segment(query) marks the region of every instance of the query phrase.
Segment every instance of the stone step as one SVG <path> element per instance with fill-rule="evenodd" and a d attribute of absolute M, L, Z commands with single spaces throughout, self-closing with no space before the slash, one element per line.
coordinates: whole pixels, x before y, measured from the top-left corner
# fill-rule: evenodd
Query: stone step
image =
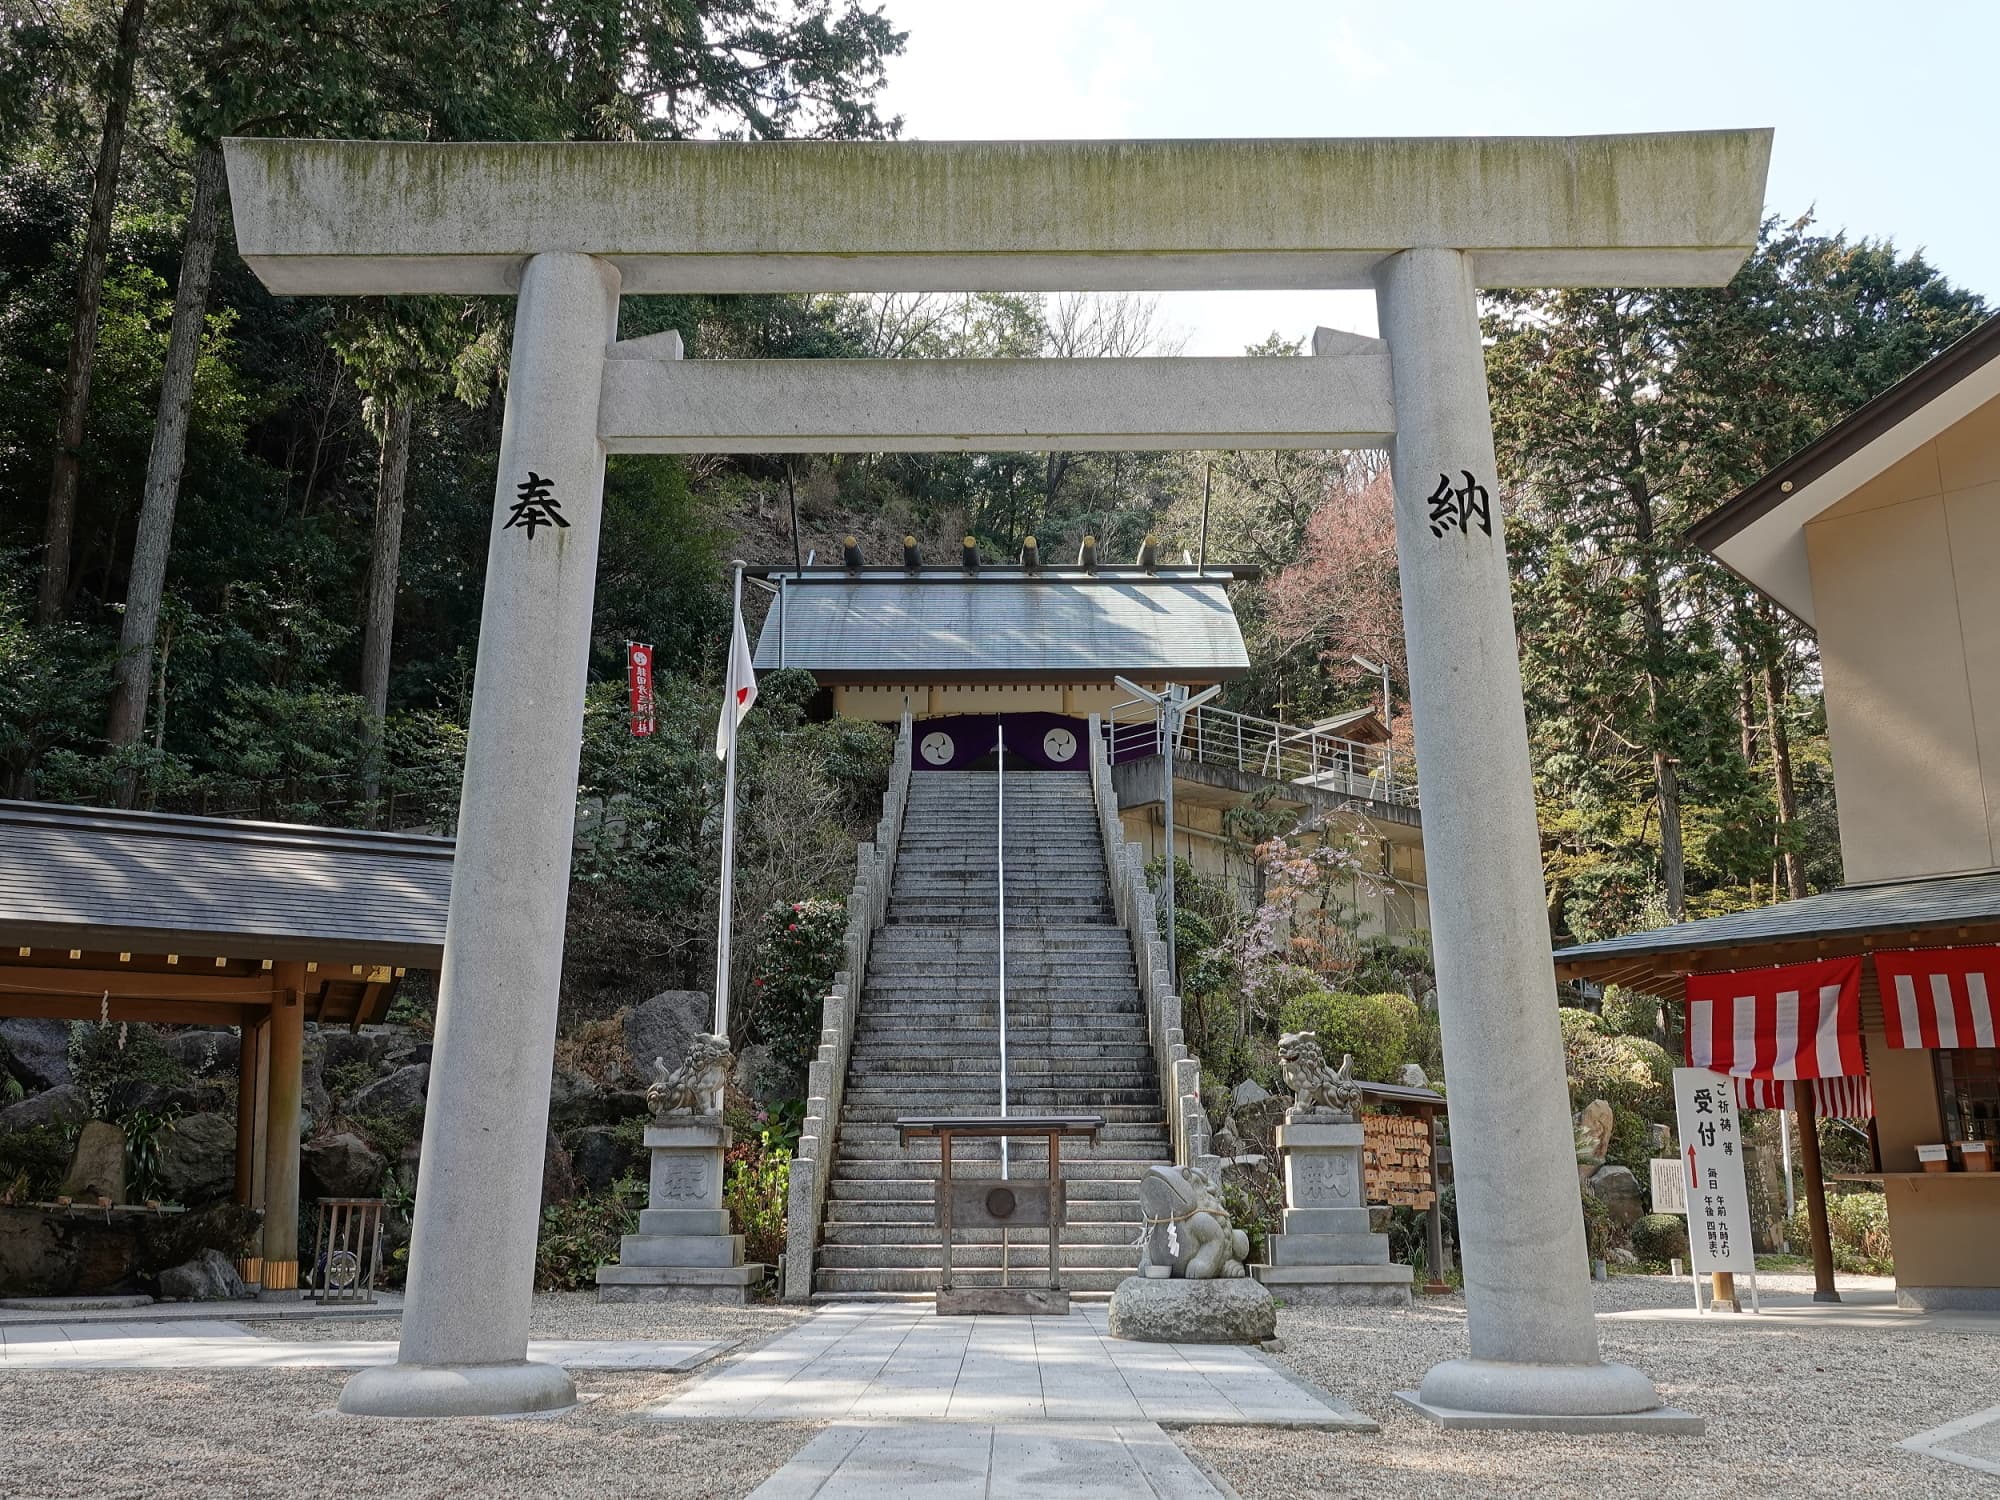
<path fill-rule="evenodd" d="M 935 1293 L 939 1280 L 938 1269 L 902 1269 L 815 1271 L 813 1294 L 833 1300 L 848 1296 Z M 1134 1270 L 1136 1259 L 1128 1267 L 1064 1269 L 1059 1277 L 1060 1284 L 1073 1293 L 1092 1292 L 1109 1293 Z M 954 1286 L 961 1289 L 1001 1284 L 997 1261 L 992 1268 L 954 1268 Z M 1010 1276 L 1015 1285 L 1022 1282 L 1018 1275 Z"/>
<path fill-rule="evenodd" d="M 1168 1163 L 1171 1153 L 1166 1143 L 1117 1142 L 1108 1150 L 1066 1149 L 1062 1158 L 1063 1177 L 1069 1181 L 1122 1183 L 1125 1194 L 1133 1195 L 1151 1167 Z M 833 1160 L 834 1175 L 855 1182 L 908 1181 L 934 1183 L 938 1173 L 938 1153 L 918 1151 L 915 1143 L 906 1151 L 888 1143 L 840 1149 Z M 1009 1158 L 1008 1175 L 1036 1181 L 1046 1176 L 1046 1161 L 1040 1142 L 1027 1137 L 1016 1137 Z M 968 1158 L 955 1148 L 953 1156 L 954 1176 L 996 1178 L 1002 1175 L 998 1151 Z M 1103 1168 L 1102 1174 L 1081 1170 Z"/>
<path fill-rule="evenodd" d="M 941 1245 L 934 1242 L 906 1244 L 823 1244 L 819 1250 L 815 1265 L 827 1271 L 937 1268 L 941 1259 Z M 1065 1241 L 1060 1245 L 1061 1263 L 1066 1267 L 1098 1269 L 1134 1268 L 1138 1260 L 1137 1244 L 1108 1244 Z M 1046 1229 L 1025 1229 L 1013 1232 L 1008 1257 L 1011 1269 L 1047 1268 Z M 954 1269 L 998 1269 L 1001 1263 L 1001 1247 L 997 1236 L 989 1243 L 953 1242 Z"/>
<path fill-rule="evenodd" d="M 1166 1142 L 1164 1121 L 1156 1123 L 1144 1122 L 1109 1123 L 1099 1128 L 1098 1143 L 1136 1142 L 1149 1144 Z M 896 1144 L 899 1133 L 893 1123 L 853 1122 L 842 1124 L 839 1136 L 841 1147 L 882 1142 Z M 969 1139 L 955 1140 L 955 1159 L 979 1142 Z M 1066 1139 L 1062 1148 L 1066 1159 L 1070 1151 L 1085 1143 Z M 912 1147 L 922 1144 L 935 1148 L 935 1140 L 912 1141 Z"/>
<path fill-rule="evenodd" d="M 919 1264 L 935 1264 L 939 1248 L 935 1223 L 927 1220 L 922 1223 L 828 1224 L 824 1237 L 825 1244 L 862 1249 L 922 1246 L 931 1252 L 931 1258 Z M 1062 1235 L 1064 1245 L 1126 1248 L 1135 1244 L 1140 1226 L 1137 1219 L 1065 1224 Z M 954 1233 L 956 1245 L 999 1245 L 1000 1230 L 959 1230 Z M 1018 1246 L 1026 1234 L 1045 1234 L 1045 1231 L 1014 1231 L 1013 1242 Z"/>
<path fill-rule="evenodd" d="M 928 1106 L 913 1109 L 905 1099 L 886 1097 L 856 1099 L 853 1090 L 846 1093 L 842 1116 L 842 1129 L 851 1124 L 892 1124 L 901 1115 L 937 1113 L 971 1113 L 970 1109 L 931 1110 Z M 1108 1123 L 1164 1123 L 1164 1113 L 1155 1094 L 1150 1102 L 1141 1104 L 1098 1104 L 1087 1110 L 1072 1111 L 1098 1115 Z M 971 1095 L 962 1093 L 953 1103 L 971 1105 Z M 1013 1107 L 1018 1112 L 1020 1107 L 1017 1102 Z"/>
<path fill-rule="evenodd" d="M 923 1211 L 927 1215 L 934 1200 L 935 1178 L 927 1176 L 895 1178 L 845 1175 L 837 1169 L 829 1182 L 829 1194 L 832 1198 L 925 1205 Z M 1136 1184 L 1140 1174 L 1136 1173 L 1129 1179 L 1089 1177 L 1071 1178 L 1067 1193 L 1072 1204 L 1084 1201 L 1114 1201 L 1129 1205 L 1129 1216 L 1138 1219 Z"/>
<path fill-rule="evenodd" d="M 900 1238 L 894 1242 L 904 1243 L 917 1242 L 917 1227 L 924 1227 L 935 1233 L 934 1198 L 928 1194 L 920 1199 L 828 1198 L 827 1225 L 872 1225 L 892 1229 Z M 1135 1197 L 1085 1198 L 1072 1194 L 1065 1210 L 1071 1227 L 1132 1224 L 1135 1233 L 1141 1214 Z"/>
<path fill-rule="evenodd" d="M 1064 1177 L 1074 1183 L 1118 1183 L 1129 1193 L 1158 1158 L 1127 1157 L 1065 1162 Z M 843 1154 L 836 1156 L 833 1183 L 923 1180 L 932 1180 L 923 1168 L 926 1164 L 909 1159 L 881 1160 L 856 1160 Z"/>
<path fill-rule="evenodd" d="M 879 1111 L 873 1118 L 889 1119 L 910 1115 L 935 1116 L 986 1114 L 993 1106 L 993 1098 L 984 1087 L 860 1086 L 847 1089 L 843 1109 L 855 1111 L 847 1118 L 867 1119 L 869 1111 Z M 1011 1090 L 1012 1113 L 1087 1114 L 1110 1118 L 1117 1109 L 1136 1109 L 1157 1115 L 1160 1108 L 1157 1087 L 1081 1090 L 1071 1088 Z"/>
<path fill-rule="evenodd" d="M 917 1139 L 904 1146 L 893 1140 L 852 1140 L 843 1135 L 837 1150 L 837 1162 L 904 1162 L 915 1175 L 932 1174 L 941 1154 L 935 1139 Z M 1099 1161 L 1128 1164 L 1135 1162 L 1158 1163 L 1169 1153 L 1163 1131 L 1151 1139 L 1111 1139 L 1089 1143 L 1071 1137 L 1060 1150 L 1066 1173 L 1070 1162 Z M 1045 1138 L 1028 1134 L 1011 1138 L 1010 1161 L 1016 1170 L 1036 1177 L 1045 1173 Z M 953 1157 L 955 1167 L 968 1162 L 997 1164 L 1000 1157 L 996 1138 L 976 1151 L 972 1140 L 955 1141 Z"/>

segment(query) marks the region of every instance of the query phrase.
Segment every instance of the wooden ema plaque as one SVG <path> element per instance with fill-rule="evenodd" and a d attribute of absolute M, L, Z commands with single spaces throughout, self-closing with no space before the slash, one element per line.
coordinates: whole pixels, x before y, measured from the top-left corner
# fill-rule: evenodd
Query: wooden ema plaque
<path fill-rule="evenodd" d="M 1364 1134 L 1363 1157 L 1367 1201 L 1428 1211 L 1433 1205 L 1434 1197 L 1431 1186 L 1431 1146 L 1428 1120 L 1416 1115 L 1368 1114 L 1363 1116 Z"/>

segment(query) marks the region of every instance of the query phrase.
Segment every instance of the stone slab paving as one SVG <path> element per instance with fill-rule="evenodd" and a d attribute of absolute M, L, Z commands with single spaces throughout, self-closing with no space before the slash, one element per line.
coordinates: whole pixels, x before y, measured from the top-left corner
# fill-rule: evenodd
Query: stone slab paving
<path fill-rule="evenodd" d="M 1091 1305 L 1062 1318 L 941 1318 L 925 1306 L 836 1306 L 819 1312 L 790 1332 L 718 1370 L 648 1415 L 671 1420 L 914 1422 L 983 1424 L 1156 1422 L 1312 1426 L 1374 1431 L 1375 1422 L 1288 1371 L 1258 1350 L 1234 1346 L 1146 1344 L 1112 1339 L 1106 1330 L 1107 1308 Z"/>
<path fill-rule="evenodd" d="M 1007 1425 L 843 1422 L 827 1427 L 788 1464 L 752 1493 L 751 1500 L 908 1500 L 1233 1500 L 1233 1492 L 1217 1484 L 1154 1422 L 1062 1422 Z"/>
<path fill-rule="evenodd" d="M 183 1320 L 171 1323 L 0 1324 L 0 1371 L 135 1369 L 265 1370 L 330 1368 L 351 1369 L 393 1364 L 398 1345 L 386 1340 L 286 1342 L 263 1337 L 229 1321 Z M 681 1371 L 692 1369 L 731 1346 L 732 1341 L 550 1340 L 529 1342 L 528 1359 L 573 1369 Z"/>
<path fill-rule="evenodd" d="M 1990 1475 L 2000 1476 L 2000 1406 L 1996 1406 L 1915 1435 L 1898 1446 Z"/>
<path fill-rule="evenodd" d="M 78 1306 L 79 1301 L 98 1302 L 105 1299 L 25 1298 L 0 1301 L 0 1328 L 23 1325 L 176 1321 L 334 1319 L 401 1317 L 402 1296 L 392 1293 L 378 1293 L 374 1303 L 324 1304 L 303 1299 L 267 1300 L 253 1298 L 200 1302 L 158 1302 L 146 1296 L 120 1306 Z"/>

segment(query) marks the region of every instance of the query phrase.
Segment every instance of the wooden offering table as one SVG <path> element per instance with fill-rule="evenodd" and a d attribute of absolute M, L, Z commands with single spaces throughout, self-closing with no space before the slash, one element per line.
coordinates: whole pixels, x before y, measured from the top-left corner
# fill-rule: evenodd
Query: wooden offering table
<path fill-rule="evenodd" d="M 942 1260 L 936 1311 L 939 1315 L 994 1314 L 1060 1316 L 1069 1312 L 1069 1293 L 1060 1284 L 1060 1229 L 1066 1218 L 1066 1185 L 1061 1175 L 1060 1142 L 1065 1135 L 1093 1142 L 1104 1121 L 1100 1116 L 1021 1115 L 960 1117 L 898 1117 L 900 1145 L 922 1137 L 936 1137 L 940 1143 L 940 1169 L 936 1197 L 936 1214 L 941 1236 Z M 1047 1176 L 1040 1178 L 1017 1178 L 1007 1174 L 1004 1145 L 1001 1178 L 953 1178 L 952 1145 L 955 1136 L 988 1137 L 1045 1136 L 1047 1141 Z M 1000 1229 L 1003 1247 L 1000 1285 L 959 1288 L 953 1286 L 953 1236 L 958 1228 Z M 1022 1228 L 1046 1228 L 1048 1236 L 1048 1282 L 1046 1287 L 1009 1285 L 1006 1250 L 1008 1232 Z"/>

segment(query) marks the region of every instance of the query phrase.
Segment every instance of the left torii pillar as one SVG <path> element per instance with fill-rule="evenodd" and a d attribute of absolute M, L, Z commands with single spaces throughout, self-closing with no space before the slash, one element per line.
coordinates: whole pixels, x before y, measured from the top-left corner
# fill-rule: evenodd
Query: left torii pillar
<path fill-rule="evenodd" d="M 526 1358 L 564 932 L 604 467 L 597 408 L 606 349 L 615 336 L 620 277 L 616 267 L 586 254 L 540 253 L 527 261 L 520 283 L 492 526 L 401 1341 L 397 1363 L 353 1375 L 338 1402 L 345 1413 L 415 1417 L 489 1415 L 557 1409 L 575 1402 L 574 1384 L 561 1368 Z"/>

